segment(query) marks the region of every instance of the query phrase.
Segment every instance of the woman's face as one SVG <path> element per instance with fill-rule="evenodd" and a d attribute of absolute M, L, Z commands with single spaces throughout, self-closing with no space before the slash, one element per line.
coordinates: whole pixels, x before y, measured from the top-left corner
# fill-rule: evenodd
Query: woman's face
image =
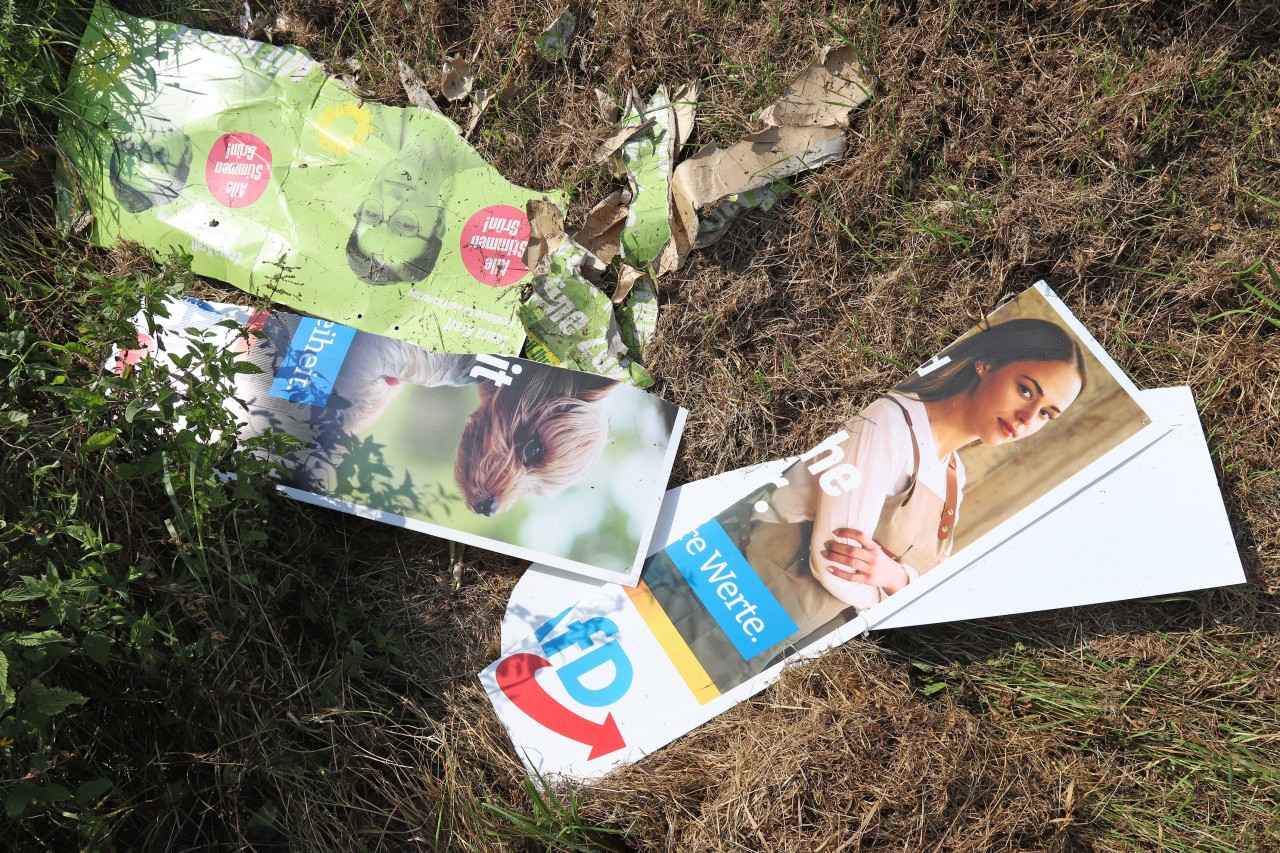
<path fill-rule="evenodd" d="M 1016 361 L 994 370 L 983 362 L 978 362 L 979 386 L 972 392 L 966 408 L 970 428 L 984 445 L 994 446 L 1019 440 L 1035 433 L 1047 423 L 1061 415 L 1078 397 L 1082 388 L 1082 380 L 1076 369 L 1066 361 Z"/>

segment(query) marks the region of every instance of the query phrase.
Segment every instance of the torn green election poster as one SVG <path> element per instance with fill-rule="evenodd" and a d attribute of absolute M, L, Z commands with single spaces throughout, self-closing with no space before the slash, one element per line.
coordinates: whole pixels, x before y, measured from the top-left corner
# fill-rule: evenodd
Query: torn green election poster
<path fill-rule="evenodd" d="M 639 269 L 652 262 L 671 237 L 670 220 L 669 184 L 674 156 L 675 114 L 665 86 L 660 86 L 646 106 L 635 89 L 629 94 L 622 127 L 637 127 L 646 122 L 648 127 L 626 142 L 621 149 L 621 157 L 631 186 L 632 200 L 621 236 L 623 260 Z"/>
<path fill-rule="evenodd" d="M 659 309 L 656 287 L 653 281 L 647 274 L 636 271 L 626 295 L 624 304 L 620 306 L 616 313 L 621 338 L 626 346 L 629 356 L 634 360 L 643 362 L 645 350 L 655 334 Z"/>
<path fill-rule="evenodd" d="M 547 272 L 533 276 L 533 295 L 521 306 L 520 313 L 530 339 L 529 357 L 537 361 L 590 372 L 643 387 L 651 386 L 654 380 L 642 366 L 631 359 L 615 318 L 611 301 L 606 295 L 578 273 L 587 255 L 586 251 L 566 238 L 547 258 Z"/>
<path fill-rule="evenodd" d="M 570 43 L 577 30 L 578 20 L 571 8 L 565 8 L 547 30 L 535 37 L 534 42 L 539 53 L 549 62 L 556 62 L 565 59 L 569 52 Z"/>
<path fill-rule="evenodd" d="M 194 271 L 361 330 L 404 339 L 441 352 L 518 354 L 525 336 L 516 314 L 527 269 L 522 259 L 529 233 L 525 203 L 544 196 L 557 203 L 560 196 L 511 185 L 464 141 L 454 123 L 438 113 L 365 103 L 333 80 L 303 51 L 127 16 L 99 2 L 91 18 L 70 76 L 65 99 L 78 120 L 65 122 L 58 135 L 67 160 L 60 174 L 60 214 L 77 222 L 82 200 L 93 214 L 92 239 L 103 246 L 130 239 L 160 253 L 189 253 Z"/>

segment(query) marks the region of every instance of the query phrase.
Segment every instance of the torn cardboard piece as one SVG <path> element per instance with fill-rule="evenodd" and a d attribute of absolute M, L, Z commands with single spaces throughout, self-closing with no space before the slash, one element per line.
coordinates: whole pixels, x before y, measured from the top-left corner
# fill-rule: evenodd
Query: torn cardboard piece
<path fill-rule="evenodd" d="M 619 150 L 634 137 L 648 130 L 654 123 L 654 119 L 649 118 L 639 122 L 621 126 L 612 133 L 602 142 L 594 158 L 594 162 L 601 163 L 612 160 Z M 614 168 L 614 174 L 618 176 L 625 173 L 625 169 Z"/>
<path fill-rule="evenodd" d="M 628 216 L 630 193 L 625 190 L 617 190 L 593 207 L 588 213 L 582 225 L 570 235 L 575 242 L 606 264 L 612 262 L 621 252 L 621 235 Z"/>
<path fill-rule="evenodd" d="M 613 97 L 603 90 L 599 88 L 592 89 L 598 102 L 601 119 L 606 123 L 614 123 L 620 118 L 621 110 Z"/>
<path fill-rule="evenodd" d="M 402 60 L 397 61 L 399 77 L 403 88 L 410 102 L 418 107 L 436 112 L 440 112 L 426 85 L 412 67 Z"/>
<path fill-rule="evenodd" d="M 664 266 L 681 264 L 688 249 L 709 245 L 725 233 L 723 228 L 745 208 L 771 206 L 770 194 L 777 196 L 777 182 L 804 171 L 816 169 L 845 155 L 849 111 L 869 98 L 871 91 L 870 77 L 849 47 L 825 48 L 818 57 L 760 116 L 765 128 L 723 149 L 712 143 L 676 167 L 672 179 L 672 202 L 677 246 L 666 254 Z M 734 205 L 713 218 L 712 211 L 726 199 Z M 717 224 L 704 230 L 698 218 L 712 218 Z"/>
<path fill-rule="evenodd" d="M 869 76 L 858 60 L 853 49 L 847 45 L 836 47 L 828 46 L 821 51 L 818 58 L 806 68 L 796 80 L 789 84 L 780 97 L 762 112 L 760 119 L 763 125 L 789 127 L 813 126 L 818 127 L 847 127 L 851 110 L 869 98 L 871 91 Z"/>
<path fill-rule="evenodd" d="M 476 89 L 471 92 L 472 100 L 471 108 L 466 127 L 463 133 L 463 137 L 469 140 L 484 113 L 495 99 L 496 95 L 493 91 L 486 89 Z"/>
<path fill-rule="evenodd" d="M 446 99 L 452 102 L 466 98 L 472 91 L 475 80 L 474 64 L 479 53 L 479 44 L 469 59 L 461 56 L 449 57 L 442 65 L 442 93 Z"/>

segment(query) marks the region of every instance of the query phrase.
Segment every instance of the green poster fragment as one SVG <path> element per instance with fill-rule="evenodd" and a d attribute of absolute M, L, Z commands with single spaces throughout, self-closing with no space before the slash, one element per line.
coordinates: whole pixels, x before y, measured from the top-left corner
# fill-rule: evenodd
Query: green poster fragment
<path fill-rule="evenodd" d="M 627 348 L 628 355 L 634 360 L 643 362 L 645 350 L 655 334 L 658 315 L 658 298 L 655 283 L 649 275 L 642 273 L 634 282 L 624 304 L 617 311 L 617 319 L 621 337 Z"/>
<path fill-rule="evenodd" d="M 534 42 L 540 54 L 549 62 L 556 62 L 562 60 L 568 55 L 570 43 L 577 29 L 577 18 L 571 9 L 566 8 L 556 19 L 547 30 L 535 37 Z"/>
<path fill-rule="evenodd" d="M 70 166 L 60 174 L 61 215 L 74 222 L 81 197 L 93 213 L 92 240 L 104 246 L 129 238 L 163 254 L 177 249 L 193 256 L 193 269 L 256 294 L 365 331 L 398 337 L 438 351 L 518 354 L 525 336 L 517 315 L 520 285 L 530 277 L 522 259 L 530 231 L 524 205 L 545 195 L 558 204 L 560 195 L 523 189 L 506 181 L 464 141 L 455 125 L 439 113 L 361 102 L 301 51 L 124 15 L 101 3 L 95 9 L 70 75 L 66 99 L 80 120 L 65 123 L 58 136 Z"/>
<path fill-rule="evenodd" d="M 621 123 L 622 127 L 637 126 L 650 119 L 653 123 L 622 146 L 621 155 L 632 189 L 632 201 L 621 236 L 622 257 L 627 263 L 638 268 L 646 267 L 656 258 L 671 238 L 670 213 L 670 184 L 674 152 L 675 116 L 666 88 L 660 85 L 647 106 L 642 105 L 633 90 Z"/>
<path fill-rule="evenodd" d="M 749 209 L 758 209 L 763 212 L 768 212 L 791 187 L 786 181 L 778 181 L 768 185 L 737 193 L 732 193 L 702 212 L 698 225 L 696 238 L 693 243 L 693 248 L 703 248 L 716 242 L 724 236 L 728 227 Z"/>
<path fill-rule="evenodd" d="M 521 307 L 520 314 L 530 341 L 525 356 L 537 361 L 602 375 L 644 388 L 653 384 L 652 377 L 628 356 L 628 348 L 621 338 L 610 298 L 577 273 L 587 253 L 571 241 L 565 240 L 550 256 L 548 273 L 533 277 L 533 293 Z"/>

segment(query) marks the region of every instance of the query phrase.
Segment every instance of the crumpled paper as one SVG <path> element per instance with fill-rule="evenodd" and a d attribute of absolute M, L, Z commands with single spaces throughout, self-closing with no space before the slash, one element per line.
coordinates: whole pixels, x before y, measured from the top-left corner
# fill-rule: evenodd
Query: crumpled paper
<path fill-rule="evenodd" d="M 532 282 L 532 292 L 519 311 L 529 339 L 527 355 L 534 360 L 602 375 L 644 388 L 653 384 L 653 379 L 643 367 L 630 358 L 627 345 L 623 340 L 608 297 L 580 274 L 581 266 L 589 253 L 565 237 L 545 258 L 545 271 L 535 273 Z"/>

